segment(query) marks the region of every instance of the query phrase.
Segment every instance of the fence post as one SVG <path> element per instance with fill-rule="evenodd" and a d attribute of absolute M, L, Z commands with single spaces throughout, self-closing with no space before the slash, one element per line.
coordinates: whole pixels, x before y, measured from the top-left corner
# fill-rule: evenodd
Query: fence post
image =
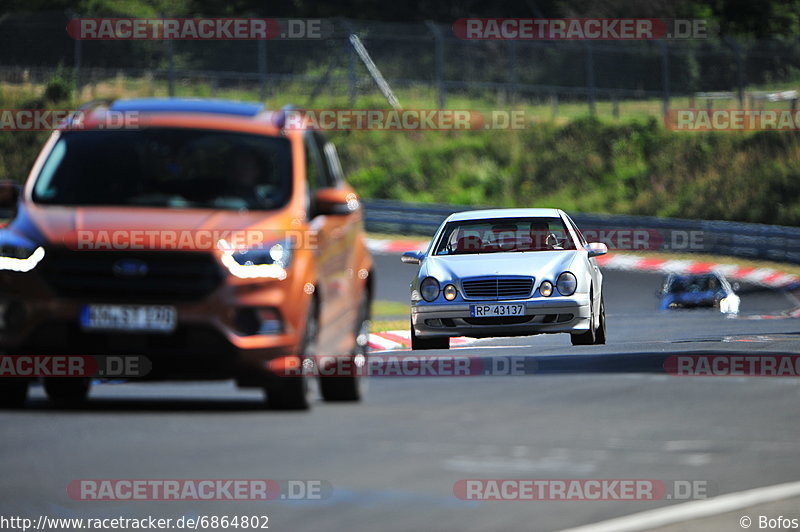
<path fill-rule="evenodd" d="M 737 73 L 737 88 L 739 104 L 740 108 L 744 108 L 745 95 L 744 94 L 744 76 L 743 53 L 741 46 L 731 37 L 726 37 L 725 41 L 733 51 L 736 57 Z"/>
<path fill-rule="evenodd" d="M 167 67 L 168 93 L 168 97 L 175 97 L 175 92 L 174 51 L 172 39 L 166 38 L 165 34 L 165 43 L 168 63 Z M 164 14 L 160 12 L 159 17 L 163 20 L 164 18 Z"/>
<path fill-rule="evenodd" d="M 433 22 L 429 20 L 425 22 L 434 38 L 435 56 L 435 74 L 437 89 L 438 109 L 445 109 L 446 99 L 444 81 L 444 38 L 438 26 Z"/>
<path fill-rule="evenodd" d="M 661 50 L 661 60 L 662 82 L 663 92 L 662 113 L 665 118 L 668 115 L 670 106 L 670 80 L 669 57 L 669 48 L 667 44 L 664 40 L 655 41 Z"/>
<path fill-rule="evenodd" d="M 343 44 L 348 57 L 348 78 L 349 92 L 348 96 L 350 108 L 355 108 L 357 95 L 357 75 L 356 71 L 357 65 L 356 56 L 356 52 L 346 37 Z M 355 29 L 354 28 L 348 19 L 342 19 L 342 24 L 345 28 L 348 36 L 355 33 Z"/>
<path fill-rule="evenodd" d="M 585 43 L 586 50 L 585 59 L 585 63 L 587 84 L 589 103 L 590 116 L 595 116 L 595 105 L 596 101 L 595 84 L 594 65 L 591 41 L 587 40 Z"/>
<path fill-rule="evenodd" d="M 81 89 L 81 77 L 82 55 L 82 39 L 76 38 L 74 41 L 74 80 L 75 102 L 79 104 Z M 75 19 L 80 16 L 77 14 L 73 14 L 71 18 Z"/>
<path fill-rule="evenodd" d="M 357 92 L 357 82 L 356 65 L 357 67 L 355 52 L 349 44 L 344 45 L 348 47 L 349 65 L 349 97 L 350 107 L 354 108 L 356 104 Z"/>
<path fill-rule="evenodd" d="M 509 61 L 510 73 L 509 77 L 511 85 L 510 100 L 512 104 L 516 104 L 518 100 L 518 81 L 519 83 L 518 74 L 518 41 L 513 39 L 508 41 L 509 51 Z"/>
<path fill-rule="evenodd" d="M 174 51 L 173 44 L 171 39 L 167 39 L 168 68 L 168 93 L 169 97 L 175 97 L 175 82 L 174 59 Z"/>
<path fill-rule="evenodd" d="M 267 43 L 266 39 L 258 39 L 258 68 L 260 84 L 259 98 L 262 102 L 266 100 L 267 86 Z"/>

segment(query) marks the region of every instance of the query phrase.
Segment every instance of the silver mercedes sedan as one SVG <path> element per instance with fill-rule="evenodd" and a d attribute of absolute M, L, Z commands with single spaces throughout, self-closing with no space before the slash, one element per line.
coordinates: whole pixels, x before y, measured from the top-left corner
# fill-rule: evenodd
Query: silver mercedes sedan
<path fill-rule="evenodd" d="M 606 335 L 602 276 L 594 257 L 607 253 L 606 244 L 588 243 L 569 216 L 559 209 L 494 209 L 454 213 L 443 222 L 425 252 L 407 252 L 402 257 L 403 263 L 418 264 L 420 269 L 411 284 L 411 349 L 448 349 L 450 337 L 465 336 L 474 337 L 523 336 L 546 333 L 570 333 L 573 345 L 605 344 Z"/>

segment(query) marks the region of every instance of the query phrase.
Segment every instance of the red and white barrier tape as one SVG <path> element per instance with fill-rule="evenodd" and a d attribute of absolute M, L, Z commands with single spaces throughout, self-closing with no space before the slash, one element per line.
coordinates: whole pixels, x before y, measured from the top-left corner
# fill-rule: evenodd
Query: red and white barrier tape
<path fill-rule="evenodd" d="M 720 273 L 729 279 L 774 288 L 781 288 L 800 283 L 800 276 L 769 268 L 742 267 L 735 264 L 652 258 L 648 258 L 625 254 L 617 254 L 612 253 L 597 258 L 599 265 L 606 269 L 614 270 L 652 272 L 663 273 L 699 274 L 715 271 Z M 371 252 L 378 254 L 399 254 L 409 251 L 426 250 L 429 241 L 368 239 L 367 244 Z"/>

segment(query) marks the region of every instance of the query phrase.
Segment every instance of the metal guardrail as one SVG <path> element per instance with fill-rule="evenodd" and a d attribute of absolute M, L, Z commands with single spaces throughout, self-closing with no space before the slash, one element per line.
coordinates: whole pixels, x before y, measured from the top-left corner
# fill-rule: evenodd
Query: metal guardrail
<path fill-rule="evenodd" d="M 591 231 L 603 241 L 614 243 L 620 242 L 612 232 L 644 232 L 647 241 L 631 239 L 630 235 L 621 241 L 629 242 L 633 251 L 640 249 L 713 254 L 800 264 L 800 228 L 759 224 L 719 221 L 708 221 L 623 215 L 608 215 L 577 213 L 569 212 L 572 218 L 584 232 Z M 371 232 L 431 236 L 444 219 L 454 212 L 486 208 L 435 204 L 418 204 L 387 200 L 364 200 L 366 229 Z"/>

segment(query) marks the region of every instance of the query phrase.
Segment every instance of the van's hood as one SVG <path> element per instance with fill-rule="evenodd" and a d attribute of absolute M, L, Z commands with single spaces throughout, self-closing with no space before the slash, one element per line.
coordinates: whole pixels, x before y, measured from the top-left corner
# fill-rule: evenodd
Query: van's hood
<path fill-rule="evenodd" d="M 501 275 L 526 276 L 532 276 L 538 279 L 547 278 L 552 280 L 562 272 L 569 269 L 578 252 L 573 249 L 563 251 L 549 251 L 517 252 L 443 256 L 430 256 L 426 258 L 422 269 L 421 276 L 432 276 L 440 280 L 462 279 L 467 277 Z"/>
<path fill-rule="evenodd" d="M 289 217 L 285 213 L 250 211 L 225 211 L 206 209 L 176 209 L 128 207 L 51 207 L 21 206 L 17 216 L 7 229 L 15 232 L 37 244 L 61 245 L 73 249 L 115 249 L 121 247 L 131 249 L 188 249 L 207 250 L 215 248 L 220 239 L 232 240 L 251 238 L 250 242 L 265 242 L 282 238 L 291 227 Z"/>

